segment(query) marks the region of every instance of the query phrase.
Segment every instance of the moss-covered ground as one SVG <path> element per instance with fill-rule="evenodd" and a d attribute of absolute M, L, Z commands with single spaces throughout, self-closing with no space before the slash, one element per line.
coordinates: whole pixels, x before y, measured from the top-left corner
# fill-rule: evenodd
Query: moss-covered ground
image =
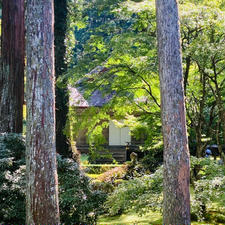
<path fill-rule="evenodd" d="M 150 212 L 142 217 L 138 215 L 138 214 L 134 212 L 130 212 L 130 213 L 112 217 L 103 216 L 99 218 L 98 225 L 137 225 L 162 224 L 162 216 L 160 212 Z M 203 222 L 205 221 L 199 222 L 193 221 L 192 224 L 195 225 L 207 224 L 210 225 L 216 224 L 218 225 L 222 225 L 225 223 Z"/>

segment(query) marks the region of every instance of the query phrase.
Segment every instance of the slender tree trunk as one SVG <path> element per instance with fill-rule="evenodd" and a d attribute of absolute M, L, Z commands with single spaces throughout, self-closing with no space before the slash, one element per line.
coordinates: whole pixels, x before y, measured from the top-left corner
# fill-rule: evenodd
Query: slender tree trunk
<path fill-rule="evenodd" d="M 59 224 L 58 190 L 58 186 L 56 162 L 55 137 L 55 116 L 54 67 L 54 15 L 53 0 L 29 0 L 27 3 L 27 15 L 26 19 L 27 39 L 26 47 L 27 57 L 27 89 L 26 93 L 27 99 L 27 133 L 26 138 L 27 160 L 27 190 L 26 211 L 27 213 L 26 224 Z"/>
<path fill-rule="evenodd" d="M 223 104 L 224 104 L 221 96 L 222 96 L 221 92 L 221 88 L 219 87 L 217 79 L 218 79 L 217 76 L 216 70 L 214 74 L 214 79 L 212 79 L 213 82 L 215 86 L 215 91 L 213 91 L 216 102 L 218 109 L 219 113 L 218 111 L 219 121 L 217 122 L 221 124 L 223 138 L 225 144 L 225 110 Z M 222 148 L 221 147 L 221 152 L 218 152 L 221 154 L 221 158 L 223 159 L 225 166 L 225 155 Z M 217 124 L 217 131 L 220 128 L 219 124 Z M 217 138 L 217 142 L 219 142 L 219 135 Z M 211 86 L 210 84 L 211 90 L 213 90 L 212 84 Z M 218 150 L 220 150 L 219 148 Z"/>
<path fill-rule="evenodd" d="M 67 0 L 54 0 L 55 4 L 55 64 L 56 78 L 60 77 L 66 70 L 67 66 L 64 59 L 65 59 L 66 48 L 64 40 L 66 35 L 67 25 Z M 67 117 L 68 111 L 68 106 L 69 98 L 67 92 L 67 87 L 61 88 L 63 87 L 56 87 L 56 148 L 57 152 L 65 156 L 69 156 L 73 153 L 69 151 L 69 146 L 67 137 L 64 135 L 63 130 L 66 124 Z"/>
<path fill-rule="evenodd" d="M 186 91 L 188 82 L 188 78 L 191 64 L 191 57 L 189 56 L 188 55 L 185 61 L 186 61 L 186 66 L 184 74 L 184 93 L 186 97 Z"/>
<path fill-rule="evenodd" d="M 211 90 L 214 95 L 218 109 L 219 113 L 218 111 L 219 120 L 218 121 L 221 125 L 222 131 L 224 144 L 225 142 L 225 116 L 224 101 L 223 103 L 221 88 L 218 83 L 218 75 L 216 69 L 216 67 L 213 60 L 212 65 L 212 67 L 214 71 L 214 76 L 213 80 L 210 76 L 212 82 L 213 82 L 215 86 L 215 91 L 212 85 L 210 85 Z M 225 164 L 225 155 L 222 148 L 217 150 L 221 151 L 221 157 L 223 160 L 224 166 Z M 219 124 L 217 124 L 217 130 L 218 130 L 220 126 Z M 217 138 L 217 142 L 219 142 L 219 135 Z"/>
<path fill-rule="evenodd" d="M 202 140 L 201 127 L 197 127 L 195 128 L 196 132 L 196 156 L 199 158 L 201 158 L 203 155 Z"/>
<path fill-rule="evenodd" d="M 159 68 L 161 92 L 161 108 L 164 145 L 164 192 L 163 215 L 163 224 L 190 224 L 190 194 L 189 190 L 190 176 L 190 167 L 188 145 L 186 126 L 184 95 L 182 72 L 182 66 L 180 42 L 180 36 L 178 18 L 178 9 L 176 0 L 156 0 L 157 16 L 158 53 L 159 61 Z"/>
<path fill-rule="evenodd" d="M 22 133 L 23 123 L 23 112 L 24 90 L 24 63 L 25 41 L 24 16 L 24 0 L 2 0 L 2 27 L 1 50 L 1 60 L 0 83 L 0 132 L 9 132 Z"/>
<path fill-rule="evenodd" d="M 203 125 L 205 121 L 204 122 L 204 117 L 203 115 L 205 106 L 206 98 L 206 77 L 207 77 L 205 73 L 203 72 L 201 75 L 200 80 L 200 81 L 202 85 L 202 95 L 200 101 L 199 107 L 198 120 L 196 128 L 196 139 L 197 145 L 196 156 L 199 158 L 203 156 L 203 151 L 205 146 L 204 145 L 202 142 L 202 135 Z M 201 73 L 201 69 L 200 72 Z"/>

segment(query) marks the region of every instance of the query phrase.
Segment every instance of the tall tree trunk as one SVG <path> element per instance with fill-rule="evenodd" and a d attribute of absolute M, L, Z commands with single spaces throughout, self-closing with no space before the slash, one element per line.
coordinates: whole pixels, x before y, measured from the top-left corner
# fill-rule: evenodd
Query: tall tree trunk
<path fill-rule="evenodd" d="M 204 120 L 204 111 L 206 99 L 206 81 L 207 75 L 203 72 L 200 76 L 200 81 L 202 85 L 202 94 L 199 105 L 199 109 L 197 125 L 195 131 L 196 129 L 196 141 L 197 143 L 196 156 L 199 158 L 203 156 L 203 151 L 206 146 L 205 147 L 203 142 L 202 144 L 202 135 L 203 125 L 205 121 Z M 198 70 L 201 72 L 201 69 Z"/>
<path fill-rule="evenodd" d="M 176 0 L 156 0 L 157 16 L 158 55 L 159 59 L 159 68 L 161 92 L 161 106 L 164 148 L 164 192 L 163 215 L 163 224 L 190 224 L 190 194 L 189 190 L 190 176 L 190 167 L 188 145 L 186 126 L 184 95 L 182 72 L 182 66 L 180 40 L 180 35 L 178 19 L 178 9 Z"/>
<path fill-rule="evenodd" d="M 2 0 L 2 27 L 1 50 L 1 61 L 0 84 L 0 132 L 9 132 L 22 133 L 23 123 L 23 112 L 24 90 L 24 63 L 25 41 L 24 16 L 24 0 Z"/>
<path fill-rule="evenodd" d="M 186 62 L 186 66 L 184 74 L 184 93 L 186 97 L 186 91 L 188 82 L 188 78 L 191 64 L 191 57 L 189 56 L 188 55 L 185 61 Z"/>
<path fill-rule="evenodd" d="M 27 39 L 26 47 L 27 59 L 27 88 L 26 92 L 27 102 L 27 132 L 26 136 L 27 162 L 27 190 L 26 211 L 27 213 L 26 224 L 59 224 L 58 190 L 58 186 L 56 162 L 55 137 L 55 116 L 54 67 L 54 11 L 53 0 L 29 0 L 27 3 L 27 15 L 26 19 Z"/>
<path fill-rule="evenodd" d="M 66 71 L 67 67 L 65 60 L 66 47 L 64 42 L 66 34 L 67 26 L 67 0 L 54 0 L 55 4 L 55 63 L 56 79 L 60 76 Z M 65 156 L 70 156 L 72 152 L 69 152 L 69 146 L 67 137 L 64 135 L 63 130 L 65 126 L 67 118 L 69 97 L 68 96 L 66 87 L 62 88 L 63 87 L 56 87 L 56 148 L 57 152 Z"/>

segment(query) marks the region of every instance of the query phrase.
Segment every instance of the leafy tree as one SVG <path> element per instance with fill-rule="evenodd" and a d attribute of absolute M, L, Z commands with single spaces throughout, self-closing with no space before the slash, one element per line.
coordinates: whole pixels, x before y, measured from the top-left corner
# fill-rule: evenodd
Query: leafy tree
<path fill-rule="evenodd" d="M 78 116 L 75 111 L 70 112 L 70 119 L 69 123 L 73 125 L 75 134 L 81 129 L 88 128 L 87 135 L 90 144 L 103 144 L 105 140 L 102 137 L 102 129 L 108 126 L 108 120 L 112 119 L 116 120 L 125 119 L 124 125 L 129 125 L 135 138 L 140 138 L 139 131 L 150 134 L 146 146 L 147 149 L 150 144 L 156 144 L 160 139 L 159 89 L 159 81 L 157 75 L 156 46 L 155 29 L 156 27 L 154 6 L 151 1 L 147 6 L 143 4 L 137 12 L 137 3 L 121 1 L 109 1 L 107 5 L 97 1 L 93 10 L 92 3 L 87 4 L 85 8 L 81 10 L 83 14 L 82 18 L 86 18 L 84 22 L 85 27 L 76 30 L 75 35 L 78 43 L 75 49 L 75 54 L 72 67 L 68 72 L 68 76 L 71 75 L 70 82 L 74 83 L 78 80 L 83 80 L 82 87 L 86 97 L 88 98 L 94 90 L 99 89 L 103 95 L 112 95 L 112 93 L 116 93 L 108 104 L 98 109 L 86 109 L 85 112 Z M 99 73 L 98 65 L 101 65 L 104 71 Z M 137 119 L 131 115 L 139 115 Z M 148 71 L 152 71 L 150 77 Z M 91 70 L 93 71 L 87 74 Z M 92 118 L 90 122 L 89 118 Z"/>
<path fill-rule="evenodd" d="M 80 129 L 88 127 L 87 136 L 90 144 L 97 143 L 104 143 L 101 133 L 104 127 L 108 126 L 106 121 L 110 119 L 118 120 L 125 119 L 124 125 L 131 125 L 132 132 L 138 139 L 140 131 L 144 131 L 148 137 L 144 149 L 150 149 L 161 140 L 160 131 L 159 84 L 156 56 L 156 28 L 154 6 L 153 1 L 128 1 L 109 2 L 104 5 L 97 1 L 94 10 L 92 3 L 87 1 L 83 6 L 79 8 L 82 20 L 78 19 L 76 24 L 75 33 L 77 44 L 74 50 L 74 56 L 71 67 L 68 72 L 69 82 L 73 84 L 84 77 L 83 82 L 78 82 L 78 86 L 82 83 L 80 87 L 85 93 L 87 99 L 95 89 L 99 89 L 105 95 L 116 93 L 108 104 L 97 111 L 93 109 L 86 109 L 84 114 L 78 116 L 75 112 L 70 112 L 70 117 L 75 133 Z M 208 52 L 202 49 L 208 49 L 213 31 L 217 36 L 215 44 L 223 41 L 223 31 L 222 26 L 224 6 L 221 1 L 180 1 L 181 43 L 183 54 L 183 61 L 184 89 L 186 97 L 187 113 L 187 121 L 191 153 L 200 157 L 204 154 L 204 150 L 207 145 L 217 143 L 223 144 L 223 139 L 221 135 L 221 123 L 218 123 L 218 104 L 210 86 L 214 86 L 212 82 L 202 68 L 210 66 L 206 65 L 199 67 L 202 61 L 208 57 Z M 95 67 L 100 65 L 106 69 L 103 73 L 95 72 Z M 134 113 L 139 115 L 138 119 L 133 118 Z M 222 53 L 222 44 L 220 50 L 216 51 Z M 144 101 L 136 101 L 140 98 Z M 93 118 L 90 123 L 89 118 Z M 103 119 L 103 123 L 98 122 Z"/>
<path fill-rule="evenodd" d="M 195 137 L 191 136 L 191 141 L 196 140 L 196 154 L 199 158 L 203 155 L 203 151 L 208 143 L 217 143 L 214 133 L 217 132 L 218 110 L 218 105 L 212 89 L 212 81 L 210 78 L 210 73 L 216 70 L 220 72 L 222 77 L 223 70 L 219 70 L 218 65 L 222 59 L 222 53 L 224 34 L 222 27 L 224 18 L 223 13 L 218 7 L 212 8 L 205 5 L 194 5 L 190 3 L 181 7 L 183 12 L 181 17 L 182 35 L 182 47 L 184 54 L 185 69 L 184 74 L 187 82 L 186 86 L 187 88 L 186 92 L 187 102 L 187 113 L 189 121 L 188 125 L 195 135 Z M 190 7 L 194 9 L 187 11 L 185 7 Z M 211 60 L 216 56 L 217 60 Z M 208 138 L 204 141 L 203 137 L 207 137 Z M 219 96 L 223 96 L 222 92 Z M 222 84 L 219 80 L 219 85 Z"/>

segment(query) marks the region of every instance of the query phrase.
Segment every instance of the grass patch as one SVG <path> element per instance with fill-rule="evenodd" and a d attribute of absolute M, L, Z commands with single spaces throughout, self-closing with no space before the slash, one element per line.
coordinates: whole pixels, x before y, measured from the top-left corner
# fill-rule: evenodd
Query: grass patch
<path fill-rule="evenodd" d="M 121 216 L 107 217 L 100 217 L 99 222 L 98 220 L 98 225 L 116 225 L 135 224 L 147 225 L 152 224 L 162 224 L 162 217 L 160 213 L 158 212 L 154 212 L 150 211 L 149 213 L 143 216 L 139 216 L 137 213 L 133 212 L 127 214 L 119 215 Z"/>
<path fill-rule="evenodd" d="M 162 216 L 160 212 L 154 212 L 150 211 L 149 213 L 143 216 L 139 216 L 137 213 L 133 212 L 131 212 L 127 214 L 123 214 L 119 216 L 108 217 L 104 216 L 100 217 L 98 223 L 96 224 L 101 225 L 132 225 L 130 224 L 136 225 L 140 224 L 141 225 L 158 224 L 162 224 Z M 215 223 L 201 222 L 196 222 L 194 221 L 190 224 L 195 225 L 200 225 L 202 224 L 207 225 L 211 225 L 215 224 Z M 216 224 L 220 225 L 224 225 L 224 223 L 217 223 Z"/>
<path fill-rule="evenodd" d="M 86 174 L 87 176 L 93 179 L 97 179 L 101 174 Z"/>

